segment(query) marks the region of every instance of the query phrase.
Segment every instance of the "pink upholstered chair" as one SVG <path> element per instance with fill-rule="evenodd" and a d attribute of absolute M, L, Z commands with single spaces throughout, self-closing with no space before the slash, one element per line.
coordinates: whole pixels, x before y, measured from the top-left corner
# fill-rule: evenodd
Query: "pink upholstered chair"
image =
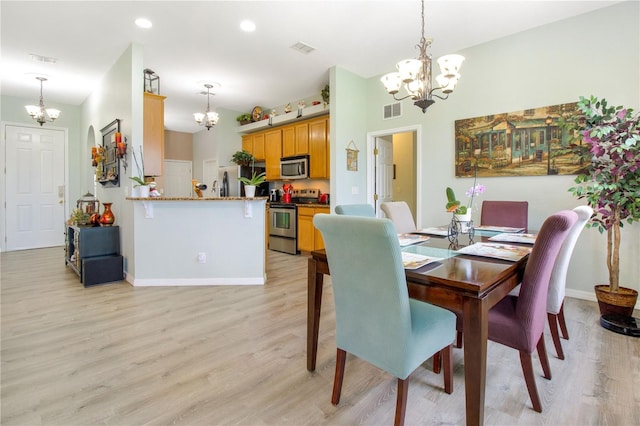
<path fill-rule="evenodd" d="M 480 225 L 485 225 L 511 227 L 528 229 L 528 202 L 524 201 L 487 201 L 482 202 L 481 217 L 481 221 Z"/>
<path fill-rule="evenodd" d="M 547 316 L 551 334 L 558 358 L 564 360 L 564 355 L 558 330 L 559 325 L 564 340 L 569 338 L 565 320 L 563 307 L 566 290 L 566 281 L 568 268 L 575 245 L 580 234 L 593 213 L 593 209 L 588 206 L 579 206 L 572 210 L 578 214 L 578 219 L 570 231 L 560 250 L 551 274 L 547 299 Z M 517 286 L 509 295 L 518 295 L 521 287 Z"/>
<path fill-rule="evenodd" d="M 548 217 L 543 224 L 537 237 L 528 261 L 521 284 L 519 297 L 508 295 L 490 310 L 488 316 L 488 332 L 490 340 L 513 348 L 519 351 L 524 377 L 532 404 L 535 411 L 543 412 L 535 381 L 532 364 L 531 354 L 536 349 L 541 362 L 545 378 L 550 379 L 551 373 L 544 341 L 544 331 L 548 290 L 552 272 L 562 245 L 578 218 L 577 212 L 565 210 Z"/>

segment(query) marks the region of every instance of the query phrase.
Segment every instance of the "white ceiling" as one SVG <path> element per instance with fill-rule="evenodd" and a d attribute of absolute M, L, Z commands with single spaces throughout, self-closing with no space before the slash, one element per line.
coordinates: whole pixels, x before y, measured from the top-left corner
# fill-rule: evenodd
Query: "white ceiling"
<path fill-rule="evenodd" d="M 371 77 L 392 71 L 397 60 L 417 56 L 416 44 L 420 37 L 420 2 L 416 0 L 374 1 L 350 0 L 244 1 L 10 1 L 0 1 L 1 26 L 1 94 L 37 99 L 40 91 L 34 74 L 49 76 L 44 88 L 44 101 L 78 105 L 84 101 L 106 72 L 133 41 L 144 46 L 144 66 L 153 70 L 160 76 L 161 94 L 165 96 L 165 125 L 170 130 L 193 132 L 203 130 L 193 122 L 192 112 L 204 112 L 207 97 L 202 95 L 204 81 L 221 83 L 211 105 L 248 113 L 256 104 L 266 107 L 278 106 L 317 94 L 329 80 L 328 68 L 336 65 L 364 77 Z M 434 40 L 431 52 L 434 58 L 511 34 L 611 5 L 618 1 L 484 1 L 426 0 L 425 36 Z M 258 27 L 254 33 L 244 33 L 238 28 L 242 19 L 252 19 Z M 289 48 L 300 40 L 317 49 L 305 55 Z M 145 16 L 154 23 L 148 31 L 136 28 L 134 19 Z M 30 59 L 30 54 L 56 58 L 57 64 L 45 64 Z"/>

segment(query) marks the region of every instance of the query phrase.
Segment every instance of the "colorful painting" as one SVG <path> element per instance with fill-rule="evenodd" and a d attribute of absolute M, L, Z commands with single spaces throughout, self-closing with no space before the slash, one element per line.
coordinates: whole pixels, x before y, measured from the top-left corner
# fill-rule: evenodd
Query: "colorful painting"
<path fill-rule="evenodd" d="M 580 139 L 577 134 L 575 123 L 580 114 L 576 102 L 513 112 L 459 120 L 455 120 L 455 168 L 457 177 L 473 177 L 477 165 L 477 177 L 556 175 L 579 174 L 587 164 L 579 154 Z"/>

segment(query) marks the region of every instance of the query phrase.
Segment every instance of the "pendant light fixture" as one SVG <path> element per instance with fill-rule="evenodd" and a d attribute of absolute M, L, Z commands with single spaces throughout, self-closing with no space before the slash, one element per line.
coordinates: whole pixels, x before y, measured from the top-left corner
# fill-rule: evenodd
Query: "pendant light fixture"
<path fill-rule="evenodd" d="M 203 85 L 207 89 L 206 96 L 207 94 L 207 107 L 205 113 L 193 113 L 196 122 L 200 125 L 204 125 L 208 130 L 216 124 L 218 123 L 219 117 L 218 113 L 210 110 L 210 91 L 215 85 L 207 83 Z M 202 94 L 205 94 L 203 91 Z M 214 87 L 220 87 L 219 86 Z"/>
<path fill-rule="evenodd" d="M 410 97 L 414 100 L 414 104 L 425 113 L 428 107 L 434 103 L 433 97 L 446 100 L 460 78 L 459 70 L 464 59 L 461 55 L 453 54 L 442 56 L 437 60 L 442 73 L 436 77 L 437 87 L 432 86 L 432 63 L 431 54 L 426 52 L 432 43 L 432 39 L 426 39 L 424 33 L 425 24 L 424 15 L 424 0 L 421 0 L 422 8 L 421 18 L 422 30 L 420 41 L 416 46 L 420 52 L 417 59 L 408 59 L 398 62 L 396 66 L 398 71 L 384 75 L 381 80 L 389 94 L 399 101 Z M 398 98 L 396 95 L 403 83 L 408 95 Z M 436 91 L 441 92 L 444 96 L 438 95 Z"/>
<path fill-rule="evenodd" d="M 41 76 L 37 76 L 36 79 L 40 81 L 40 94 L 39 105 L 29 105 L 25 107 L 29 115 L 35 120 L 42 126 L 45 122 L 49 121 L 53 121 L 59 117 L 60 111 L 56 109 L 51 108 L 45 109 L 43 98 L 43 82 L 48 80 L 46 78 Z"/>

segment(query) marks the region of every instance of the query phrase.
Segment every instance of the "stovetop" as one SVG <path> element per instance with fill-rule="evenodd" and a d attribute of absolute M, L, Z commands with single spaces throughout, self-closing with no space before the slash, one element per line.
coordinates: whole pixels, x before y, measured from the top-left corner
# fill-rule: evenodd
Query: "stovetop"
<path fill-rule="evenodd" d="M 320 193 L 320 189 L 294 189 L 292 195 L 292 202 L 299 204 L 317 204 Z"/>

